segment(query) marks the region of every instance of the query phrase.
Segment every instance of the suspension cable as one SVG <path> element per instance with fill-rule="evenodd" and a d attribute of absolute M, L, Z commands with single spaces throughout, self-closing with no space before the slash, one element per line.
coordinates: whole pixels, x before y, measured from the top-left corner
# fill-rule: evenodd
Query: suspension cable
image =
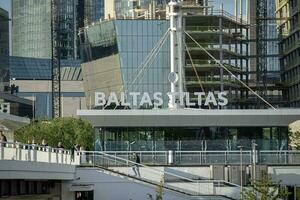
<path fill-rule="evenodd" d="M 198 80 L 198 82 L 202 91 L 202 92 L 206 93 L 205 92 L 201 79 L 199 75 L 192 59 L 192 57 L 188 48 L 186 44 L 187 43 L 183 43 L 185 44 L 185 48 L 188 54 L 188 56 L 190 60 L 192 66 L 196 76 Z M 208 108 L 211 109 L 211 107 L 212 106 L 208 105 Z"/>
<path fill-rule="evenodd" d="M 199 83 L 200 87 L 203 93 L 204 92 L 205 92 L 201 79 L 197 71 L 193 61 L 189 50 L 185 42 L 185 47 L 187 51 L 188 56 L 189 58 L 194 71 Z"/>
<path fill-rule="evenodd" d="M 133 86 L 140 76 L 141 74 L 141 78 L 140 81 L 137 82 L 136 86 L 133 91 L 138 90 L 140 87 L 139 83 L 143 78 L 145 74 L 145 71 L 151 66 L 154 61 L 154 59 L 157 55 L 159 52 L 159 51 L 164 44 L 170 32 L 170 29 L 167 30 L 167 31 L 161 39 L 157 44 L 152 50 L 150 56 L 148 56 L 148 59 L 144 64 L 142 68 L 137 75 L 133 81 L 133 82 L 130 83 L 130 86 Z M 117 106 L 113 109 L 115 110 L 117 107 Z"/>
<path fill-rule="evenodd" d="M 142 68 L 137 75 L 133 81 L 130 85 L 133 85 L 137 80 L 141 74 L 144 74 L 144 71 L 148 65 L 149 66 L 151 65 L 149 64 L 154 57 L 158 54 L 161 47 L 162 47 L 168 36 L 170 31 L 170 29 L 167 30 L 167 31 L 158 43 L 159 44 L 155 47 L 145 63 L 142 66 Z"/>
<path fill-rule="evenodd" d="M 201 45 L 188 33 L 185 31 L 184 31 L 187 36 L 194 42 L 208 55 L 214 60 L 215 60 L 215 62 L 229 73 L 239 82 L 249 90 L 256 96 L 260 99 L 270 107 L 275 110 L 277 110 L 277 109 L 262 97 L 257 93 L 253 90 L 246 84 L 241 80 L 219 61 L 211 54 Z"/>
<path fill-rule="evenodd" d="M 153 64 L 154 60 L 154 58 L 158 55 L 159 51 L 162 47 L 166 41 L 168 35 L 167 33 L 166 37 L 164 37 L 159 46 L 157 50 L 153 55 L 151 58 L 151 61 L 150 59 L 149 63 L 146 68 L 142 71 L 142 75 L 140 79 L 140 81 L 137 82 L 136 87 L 135 89 L 137 90 L 142 86 L 139 83 L 141 82 L 145 74 L 146 70 L 148 70 L 151 65 Z"/>

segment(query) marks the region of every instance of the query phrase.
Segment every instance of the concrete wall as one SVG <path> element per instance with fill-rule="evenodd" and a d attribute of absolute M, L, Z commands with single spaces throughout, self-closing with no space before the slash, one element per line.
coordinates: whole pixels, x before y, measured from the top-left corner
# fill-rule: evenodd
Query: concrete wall
<path fill-rule="evenodd" d="M 122 91 L 122 80 L 120 67 L 119 60 L 119 55 L 114 55 L 103 58 L 97 60 L 82 64 L 82 70 L 84 82 L 84 89 L 88 108 L 94 107 L 95 103 L 95 92 L 104 92 L 108 96 L 110 92 L 114 92 L 118 93 Z"/>
<path fill-rule="evenodd" d="M 186 178 L 193 178 L 192 176 L 194 176 L 194 178 L 195 178 L 210 179 L 212 178 L 212 174 L 211 170 L 209 166 L 203 166 L 199 167 L 167 167 L 172 170 L 169 172 L 182 176 L 186 177 L 185 176 L 185 174 L 193 175 L 189 177 Z"/>
<path fill-rule="evenodd" d="M 296 185 L 300 185 L 300 167 L 298 166 L 269 166 L 268 169 L 268 174 L 273 178 L 271 179 L 275 182 L 281 182 L 282 185 L 286 185 L 291 186 Z"/>
<path fill-rule="evenodd" d="M 11 80 L 11 84 L 15 84 L 15 85 L 19 86 L 19 92 L 51 92 L 52 90 L 52 84 L 50 80 Z M 83 81 L 62 81 L 61 84 L 61 91 L 64 92 L 83 92 Z"/>
<path fill-rule="evenodd" d="M 132 179 L 124 177 L 119 177 L 96 169 L 88 168 L 82 168 L 77 170 L 76 175 L 77 180 L 70 182 L 64 182 L 62 186 L 62 200 L 74 200 L 74 192 L 70 191 L 71 187 L 83 185 L 92 184 L 94 189 L 94 200 L 118 200 L 122 199 L 127 200 L 128 199 L 136 200 L 147 199 L 147 194 L 151 194 L 155 197 L 155 191 L 156 187 L 136 181 Z M 164 190 L 164 200 L 181 200 L 192 199 L 192 197 L 169 191 Z M 210 199 L 216 199 L 215 197 Z M 204 199 L 209 199 L 208 197 Z"/>
<path fill-rule="evenodd" d="M 0 163 L 0 179 L 15 179 L 38 180 L 73 180 L 74 178 L 75 170 L 75 166 L 50 163 L 41 163 L 33 162 L 19 161 L 5 160 L 1 160 Z"/>
<path fill-rule="evenodd" d="M 84 93 L 83 85 L 83 81 L 61 81 L 61 89 L 62 93 L 69 93 L 68 96 L 62 94 L 62 117 L 77 117 L 76 110 L 82 109 L 86 109 L 86 100 L 84 96 L 76 96 L 71 93 Z M 19 96 L 26 98 L 26 99 L 35 100 L 35 94 L 43 93 L 47 94 L 48 93 L 47 97 L 47 101 L 43 105 L 44 107 L 48 107 L 47 111 L 47 115 L 50 115 L 51 105 L 51 98 L 52 86 L 51 81 L 47 80 L 12 80 L 11 83 L 19 86 Z"/>

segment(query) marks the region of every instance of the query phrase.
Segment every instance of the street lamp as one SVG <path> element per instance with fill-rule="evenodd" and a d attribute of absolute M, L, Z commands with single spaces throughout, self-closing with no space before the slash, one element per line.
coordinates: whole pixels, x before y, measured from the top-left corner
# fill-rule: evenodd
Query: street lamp
<path fill-rule="evenodd" d="M 243 199 L 243 159 L 242 161 L 243 157 L 243 146 L 238 146 L 238 147 L 240 150 L 240 191 L 241 199 Z"/>
<path fill-rule="evenodd" d="M 252 162 L 252 169 L 253 167 L 252 174 L 253 172 L 252 177 L 252 178 L 255 182 L 256 178 L 256 159 L 257 161 L 256 153 L 256 149 L 257 143 L 256 145 L 255 141 L 252 141 L 252 151 L 253 155 Z"/>

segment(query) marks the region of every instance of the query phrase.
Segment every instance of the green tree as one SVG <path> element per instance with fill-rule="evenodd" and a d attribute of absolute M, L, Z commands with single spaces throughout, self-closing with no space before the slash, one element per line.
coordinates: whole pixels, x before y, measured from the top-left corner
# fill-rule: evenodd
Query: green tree
<path fill-rule="evenodd" d="M 63 146 L 69 150 L 74 144 L 78 144 L 83 147 L 91 149 L 93 148 L 93 127 L 87 122 L 79 119 L 68 117 L 69 118 L 57 118 L 53 120 L 47 121 L 37 121 L 30 124 L 22 128 L 15 131 L 15 140 L 26 144 L 28 140 L 32 141 L 34 139 L 36 143 L 41 143 L 44 138 L 49 146 L 56 147 L 58 142 L 62 142 Z"/>
<path fill-rule="evenodd" d="M 155 199 L 154 198 L 152 194 L 148 194 L 148 198 L 149 200 L 163 200 L 163 179 L 165 178 L 161 178 L 160 183 L 157 187 L 155 191 L 156 191 L 156 195 Z"/>
<path fill-rule="evenodd" d="M 263 170 L 262 175 L 260 180 L 252 180 L 251 183 L 251 187 L 248 189 L 243 191 L 243 200 L 272 200 L 287 199 L 287 198 L 289 194 L 286 187 L 282 187 L 279 182 L 278 184 L 273 182 L 271 177 L 267 174 L 268 173 L 264 171 Z"/>
<path fill-rule="evenodd" d="M 300 132 L 298 131 L 296 132 L 292 132 L 290 129 L 289 132 L 289 148 L 293 150 L 300 150 Z"/>

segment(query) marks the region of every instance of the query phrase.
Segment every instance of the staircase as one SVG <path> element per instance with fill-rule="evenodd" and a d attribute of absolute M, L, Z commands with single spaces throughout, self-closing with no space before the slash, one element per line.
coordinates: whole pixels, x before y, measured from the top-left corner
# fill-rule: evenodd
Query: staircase
<path fill-rule="evenodd" d="M 161 186 L 166 190 L 174 192 L 187 197 L 187 199 L 212 199 L 216 200 L 235 199 L 240 199 L 240 186 L 227 182 L 220 180 L 208 180 L 198 179 L 196 180 L 191 178 L 187 175 L 179 175 L 168 171 L 164 171 L 162 167 L 152 167 L 145 165 L 136 163 L 132 161 L 122 158 L 107 154 L 103 152 L 90 152 L 86 151 L 80 152 L 81 158 L 81 167 L 97 167 L 99 173 L 105 173 L 114 176 L 121 177 L 124 179 L 140 183 L 141 184 L 151 185 L 157 187 Z M 140 176 L 135 175 L 133 170 L 133 166 L 137 166 L 135 165 L 139 166 Z M 164 178 L 167 177 L 172 177 L 172 181 Z"/>

